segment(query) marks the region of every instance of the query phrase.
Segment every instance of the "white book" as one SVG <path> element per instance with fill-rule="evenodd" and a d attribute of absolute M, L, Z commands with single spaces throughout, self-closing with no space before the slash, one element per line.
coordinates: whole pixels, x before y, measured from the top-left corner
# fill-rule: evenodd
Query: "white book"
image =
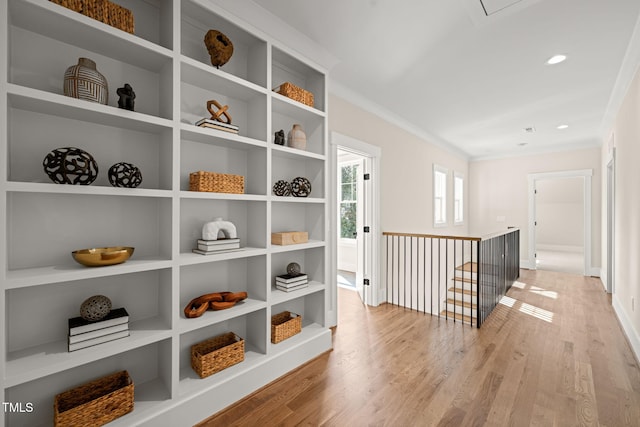
<path fill-rule="evenodd" d="M 116 325 L 88 332 L 70 336 L 68 338 L 68 343 L 71 344 L 88 340 L 127 330 L 129 329 L 129 323 L 124 323 L 122 324 Z"/>
<path fill-rule="evenodd" d="M 93 346 L 115 340 L 129 336 L 129 330 L 127 330 L 87 340 L 72 344 L 69 344 L 69 352 L 75 351 L 81 349 Z"/>

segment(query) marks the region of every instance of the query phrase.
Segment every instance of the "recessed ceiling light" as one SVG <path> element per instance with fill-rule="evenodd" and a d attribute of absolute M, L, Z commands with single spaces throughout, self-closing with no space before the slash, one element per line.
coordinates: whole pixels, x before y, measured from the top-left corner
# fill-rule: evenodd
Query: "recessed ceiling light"
<path fill-rule="evenodd" d="M 552 65 L 558 64 L 566 60 L 567 58 L 567 56 L 562 54 L 557 54 L 559 55 L 554 55 L 554 56 L 547 60 L 547 64 Z"/>
<path fill-rule="evenodd" d="M 562 130 L 566 129 L 570 126 L 566 124 L 562 124 L 558 126 L 557 125 L 557 129 Z"/>

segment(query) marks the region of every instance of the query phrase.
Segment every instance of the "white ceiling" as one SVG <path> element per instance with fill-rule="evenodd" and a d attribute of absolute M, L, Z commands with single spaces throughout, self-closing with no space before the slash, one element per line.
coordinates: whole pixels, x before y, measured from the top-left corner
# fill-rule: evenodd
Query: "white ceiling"
<path fill-rule="evenodd" d="M 349 99 L 366 99 L 370 109 L 387 112 L 390 119 L 413 129 L 437 144 L 448 144 L 465 153 L 470 158 L 494 157 L 601 145 L 607 126 L 607 111 L 640 11 L 640 0 L 474 0 L 333 0 L 313 1 L 253 0 L 320 45 L 338 60 L 330 72 L 331 92 Z M 568 60 L 555 66 L 545 64 L 547 59 L 558 53 L 567 54 Z M 535 127 L 536 133 L 525 133 L 524 127 Z M 569 124 L 569 129 L 557 130 L 559 124 Z"/>

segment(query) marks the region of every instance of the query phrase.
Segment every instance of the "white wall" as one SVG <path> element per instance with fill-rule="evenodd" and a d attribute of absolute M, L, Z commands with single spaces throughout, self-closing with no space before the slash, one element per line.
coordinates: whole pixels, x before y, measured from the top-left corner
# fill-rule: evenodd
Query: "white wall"
<path fill-rule="evenodd" d="M 333 94 L 330 97 L 331 112 L 329 116 L 329 131 L 335 131 L 381 148 L 381 213 L 381 231 L 397 232 L 466 235 L 468 222 L 461 226 L 452 226 L 453 204 L 453 179 L 451 173 L 455 170 L 465 175 L 465 185 L 468 190 L 468 163 L 466 159 L 434 145 L 427 141 Z M 450 188 L 448 213 L 450 220 L 449 227 L 433 229 L 432 189 L 432 166 L 434 162 L 448 168 L 450 173 Z M 469 210 L 465 207 L 465 218 L 469 217 Z M 465 197 L 465 206 L 468 206 L 468 197 Z"/>
<path fill-rule="evenodd" d="M 571 250 L 582 251 L 584 244 L 584 211 L 583 178 L 556 178 L 537 181 L 536 210 L 536 219 L 537 223 L 536 234 L 536 247 L 541 249 L 564 250 Z"/>
<path fill-rule="evenodd" d="M 640 358 L 640 221 L 638 214 L 640 210 L 640 168 L 638 162 L 640 158 L 640 81 L 640 72 L 637 72 L 617 115 L 613 131 L 613 142 L 603 144 L 601 162 L 605 171 L 609 148 L 614 145 L 616 149 L 615 228 L 615 288 L 612 300 L 614 308 L 638 358 Z M 604 234 L 606 240 L 606 215 L 603 222 Z M 605 184 L 603 193 L 607 194 Z M 606 183 L 606 178 L 602 181 Z"/>
<path fill-rule="evenodd" d="M 602 170 L 600 148 L 573 151 L 489 160 L 474 161 L 469 164 L 470 187 L 469 191 L 471 219 L 470 230 L 471 234 L 485 234 L 499 228 L 514 226 L 520 228 L 520 259 L 529 259 L 528 206 L 528 182 L 527 178 L 528 174 L 590 169 L 593 170 L 592 193 L 592 267 L 601 267 L 601 182 Z"/>

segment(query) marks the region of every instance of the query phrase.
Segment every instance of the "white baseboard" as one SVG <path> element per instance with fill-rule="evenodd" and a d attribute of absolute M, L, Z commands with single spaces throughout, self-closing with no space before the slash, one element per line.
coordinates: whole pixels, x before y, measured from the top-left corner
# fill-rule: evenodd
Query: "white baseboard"
<path fill-rule="evenodd" d="M 636 359 L 640 361 L 640 333 L 634 328 L 633 323 L 629 318 L 623 308 L 618 301 L 615 294 L 612 299 L 613 307 L 618 319 L 627 338 L 635 355 Z"/>

